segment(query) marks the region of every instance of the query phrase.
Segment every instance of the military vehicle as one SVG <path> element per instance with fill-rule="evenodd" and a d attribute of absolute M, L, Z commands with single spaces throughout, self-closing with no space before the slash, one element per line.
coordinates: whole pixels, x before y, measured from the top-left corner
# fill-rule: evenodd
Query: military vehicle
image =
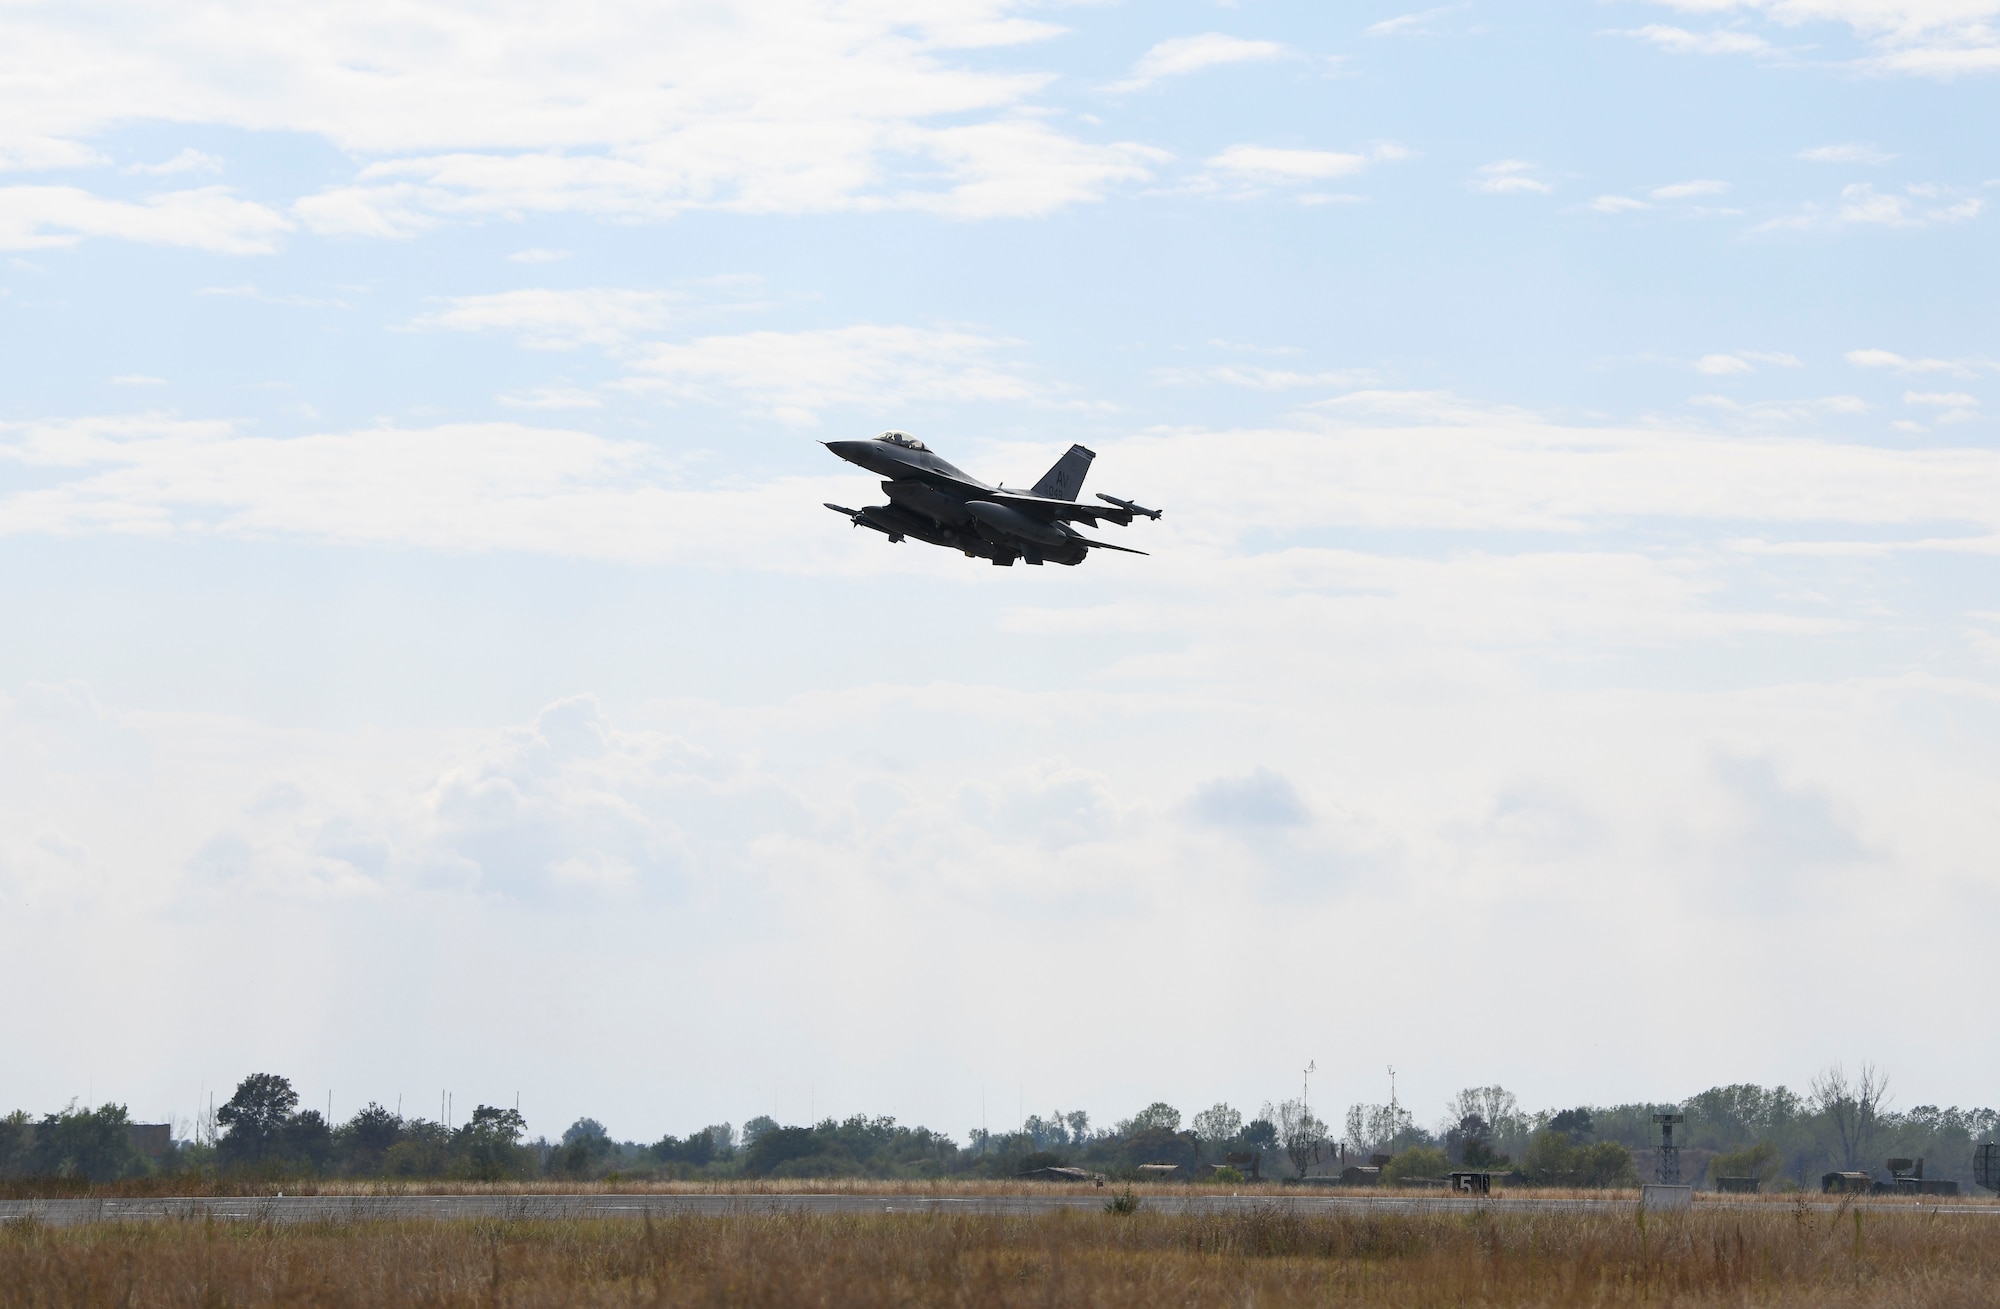
<path fill-rule="evenodd" d="M 1129 525 L 1136 515 L 1158 520 L 1162 511 L 1099 493 L 1099 505 L 1076 500 L 1095 452 L 1076 444 L 1027 492 L 986 484 L 940 458 L 918 439 L 892 430 L 869 440 L 824 442 L 835 455 L 885 478 L 881 485 L 890 503 L 855 510 L 828 502 L 826 507 L 899 543 L 908 538 L 956 550 L 1007 567 L 1019 559 L 1032 566 L 1051 562 L 1074 567 L 1096 549 L 1141 554 L 1146 552 L 1084 537 L 1072 523 Z"/>

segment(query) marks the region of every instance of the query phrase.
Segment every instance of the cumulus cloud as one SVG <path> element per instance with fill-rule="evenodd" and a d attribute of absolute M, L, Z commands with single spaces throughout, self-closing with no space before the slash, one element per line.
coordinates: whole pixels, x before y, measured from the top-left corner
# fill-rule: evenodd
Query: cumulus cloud
<path fill-rule="evenodd" d="M 1106 88 L 1116 93 L 1144 89 L 1161 80 L 1227 64 L 1268 61 L 1284 57 L 1289 53 L 1285 46 L 1274 41 L 1246 39 L 1213 32 L 1193 36 L 1168 39 L 1155 45 L 1143 55 L 1126 78 Z"/>
<path fill-rule="evenodd" d="M 1770 43 L 1752 33 L 1723 29 L 1696 32 L 1672 25 L 1650 24 L 1626 33 L 1644 40 L 1671 53 L 1719 55 L 1760 54 L 1771 50 Z"/>
<path fill-rule="evenodd" d="M 1364 31 L 1367 35 L 1380 37 L 1387 36 L 1428 36 L 1446 30 L 1444 23 L 1450 16 L 1464 12 L 1469 6 L 1462 3 L 1436 7 L 1404 14 L 1370 24 Z"/>
<path fill-rule="evenodd" d="M 1679 200 L 1727 193 L 1730 184 L 1717 180 L 1703 179 L 1657 187 L 1649 192 L 1652 199 L 1666 201 Z"/>
<path fill-rule="evenodd" d="M 1877 348 L 1867 348 L 1848 351 L 1843 357 L 1851 364 L 1859 368 L 1885 369 L 1904 374 L 1944 374 L 1969 377 L 2000 369 L 2000 363 L 1982 358 L 1910 358 L 1894 352 Z"/>
<path fill-rule="evenodd" d="M 1302 149 L 1279 148 L 1240 144 L 1230 147 L 1207 161 L 1209 167 L 1225 173 L 1260 182 L 1288 183 L 1327 180 L 1353 175 L 1365 169 L 1370 162 L 1369 155 Z"/>
<path fill-rule="evenodd" d="M 1537 166 L 1529 161 L 1517 159 L 1503 159 L 1479 167 L 1467 184 L 1468 188 L 1476 192 L 1491 194 L 1532 193 L 1550 193 L 1553 189 L 1551 185 L 1533 175 Z"/>
<path fill-rule="evenodd" d="M 389 18 L 341 10 L 301 17 L 245 4 L 193 11 L 97 0 L 77 7 L 11 9 L 0 21 L 0 46 L 24 72 L 0 98 L 0 159 L 47 167 L 83 158 L 91 139 L 117 124 L 164 120 L 312 134 L 365 161 L 354 178 L 297 201 L 290 218 L 317 233 L 366 238 L 405 237 L 445 222 L 543 212 L 658 219 L 693 207 L 792 213 L 903 206 L 971 218 L 1045 213 L 1148 176 L 1160 153 L 1132 144 L 1088 141 L 1036 111 L 1046 74 L 979 70 L 964 55 L 1043 40 L 1058 29 L 1023 16 L 1016 0 L 850 6 L 812 0 L 668 10 L 623 0 L 560 23 L 529 6 L 505 5 L 473 22 L 444 0 L 420 0 Z"/>
<path fill-rule="evenodd" d="M 1868 43 L 1874 52 L 1858 62 L 1865 68 L 1885 73 L 1903 73 L 1944 78 L 2000 69 L 2000 3 L 1995 0 L 1654 0 L 1684 12 L 1737 14 L 1764 18 L 1790 29 L 1817 22 L 1841 24 Z M 1724 40 L 1713 48 L 1692 47 L 1703 53 L 1737 53 L 1734 43 L 1762 40 L 1740 30 L 1701 34 Z M 1675 34 L 1679 28 L 1643 28 Z"/>
<path fill-rule="evenodd" d="M 220 157 L 190 147 L 184 149 L 168 160 L 155 164 L 135 164 L 127 166 L 123 171 L 129 174 L 155 176 L 167 176 L 184 173 L 221 173 L 224 168 L 224 162 Z"/>
<path fill-rule="evenodd" d="M 1984 200 L 1955 188 L 1920 183 L 1906 185 L 1902 194 L 1877 190 L 1872 183 L 1852 183 L 1843 188 L 1837 205 L 1807 204 L 1799 214 L 1767 221 L 1753 230 L 1760 231 L 1866 227 L 1917 229 L 1967 222 L 1983 213 Z"/>
<path fill-rule="evenodd" d="M 286 217 L 260 204 L 238 198 L 228 187 L 209 187 L 155 194 L 137 202 L 108 200 L 78 188 L 63 186 L 0 186 L 0 249 L 18 250 L 70 246 L 87 237 L 114 237 L 151 244 L 178 246 L 226 254 L 266 254 L 274 252 L 294 226 Z"/>
<path fill-rule="evenodd" d="M 1845 164 L 1878 165 L 1889 163 L 1896 159 L 1897 155 L 1881 151 L 1872 146 L 1858 143 L 1841 143 L 1805 149 L 1799 153 L 1799 158 L 1814 162 Z"/>
<path fill-rule="evenodd" d="M 1187 804 L 1189 812 L 1200 822 L 1224 828 L 1262 828 L 1298 826 L 1309 822 L 1308 810 L 1293 784 L 1283 776 L 1268 769 L 1260 768 L 1245 776 L 1216 778 L 1202 784 Z"/>
<path fill-rule="evenodd" d="M 624 344 L 636 336 L 664 328 L 689 299 L 684 293 L 614 288 L 564 290 L 535 288 L 482 295 L 449 298 L 442 307 L 419 315 L 409 325 L 412 330 L 509 333 L 528 348 L 562 350 L 587 345 L 606 347 Z"/>
<path fill-rule="evenodd" d="M 1803 365 L 1796 356 L 1785 352 L 1738 351 L 1729 353 L 1711 353 L 1698 358 L 1693 365 L 1696 370 L 1709 375 L 1720 376 L 1752 373 L 1759 365 L 1797 368 Z"/>
<path fill-rule="evenodd" d="M 817 422 L 821 410 L 846 404 L 880 410 L 919 401 L 1022 401 L 1037 398 L 1042 389 L 995 357 L 1006 342 L 968 332 L 889 325 L 855 325 L 797 332 L 762 331 L 648 345 L 631 356 L 629 376 L 618 385 L 631 390 L 691 398 L 727 398 L 784 421 L 807 426 Z"/>
<path fill-rule="evenodd" d="M 0 499 L 0 533 L 98 532 L 283 537 L 452 551 L 515 551 L 634 562 L 697 562 L 729 555 L 727 524 L 757 521 L 767 546 L 751 563 L 784 571 L 918 566 L 830 544 L 818 504 L 854 489 L 844 471 L 751 484 L 695 484 L 648 445 L 572 430 L 501 423 L 329 432 L 284 439 L 246 435 L 227 425 L 151 416 L 0 427 L 0 460 L 37 470 L 33 485 Z M 1358 528 L 1527 531 L 1570 537 L 1609 522 L 1639 520 L 1842 523 L 1924 539 L 1945 531 L 2000 532 L 2000 456 L 1978 449 L 1895 450 L 1824 440 L 1552 424 L 1531 416 L 1385 393 L 1361 393 L 1319 406 L 1324 419 L 1253 432 L 1140 435 L 1118 442 L 1120 466 L 1145 470 L 1143 492 L 1175 509 L 1159 532 L 1214 546 L 1259 534 Z M 845 401 L 990 386 L 994 398 L 1019 398 L 1029 384 L 983 365 L 991 341 L 904 329 L 844 329 L 822 334 L 744 334 L 661 348 L 643 361 L 654 384 L 684 392 L 715 390 L 777 414 Z M 1762 421 L 1866 410 L 1855 397 L 1748 407 L 1715 396 L 1712 407 Z M 986 456 L 998 470 L 1042 468 L 1060 449 L 999 449 Z"/>

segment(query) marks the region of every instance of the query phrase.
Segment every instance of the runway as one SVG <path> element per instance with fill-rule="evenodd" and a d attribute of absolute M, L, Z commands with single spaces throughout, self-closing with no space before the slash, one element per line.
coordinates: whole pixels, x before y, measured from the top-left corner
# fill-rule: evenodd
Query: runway
<path fill-rule="evenodd" d="M 529 1221 L 747 1216 L 782 1213 L 826 1215 L 911 1214 L 1039 1215 L 1066 1210 L 1101 1210 L 1107 1191 L 1092 1189 L 1047 1195 L 681 1194 L 372 1196 L 279 1196 L 234 1198 L 54 1199 L 0 1201 L 0 1223 L 32 1220 L 55 1228 L 82 1224 L 210 1220 L 274 1224 L 396 1222 L 427 1219 Z M 1271 1211 L 1302 1216 L 1375 1213 L 1408 1215 L 1483 1210 L 1497 1215 L 1635 1211 L 1634 1199 L 1276 1195 L 1141 1196 L 1145 1211 L 1171 1215 L 1217 1216 Z M 1941 1200 L 1938 1204 L 1853 1204 L 1868 1211 L 2000 1216 L 2000 1205 Z M 1780 1210 L 1774 1201 L 1705 1196 L 1695 1207 Z M 1832 1212 L 1837 1203 L 1813 1199 L 1810 1206 Z"/>

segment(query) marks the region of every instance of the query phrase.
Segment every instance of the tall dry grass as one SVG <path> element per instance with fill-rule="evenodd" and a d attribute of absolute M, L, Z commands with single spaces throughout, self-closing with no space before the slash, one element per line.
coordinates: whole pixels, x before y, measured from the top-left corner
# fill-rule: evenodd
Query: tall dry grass
<path fill-rule="evenodd" d="M 2000 1221 L 1906 1210 L 1862 1215 L 1804 1207 L 1673 1214 L 1491 1214 L 1296 1216 L 1273 1211 L 1217 1217 L 1079 1212 L 1024 1218 L 985 1215 L 745 1216 L 654 1221 L 399 1223 L 284 1226 L 196 1222 L 47 1229 L 29 1225 L 0 1230 L 0 1306 L 128 1305 L 731 1306 L 1491 1305 L 1982 1306 L 2000 1302 Z"/>

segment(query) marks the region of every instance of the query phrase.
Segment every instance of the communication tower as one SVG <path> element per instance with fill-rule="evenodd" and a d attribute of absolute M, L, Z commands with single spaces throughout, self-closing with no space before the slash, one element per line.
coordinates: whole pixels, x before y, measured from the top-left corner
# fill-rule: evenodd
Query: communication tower
<path fill-rule="evenodd" d="M 1674 1142 L 1673 1134 L 1675 1125 L 1684 1123 L 1684 1114 L 1679 1112 L 1652 1114 L 1652 1121 L 1661 1127 L 1663 1136 L 1659 1154 L 1656 1174 L 1658 1183 L 1669 1185 L 1679 1185 L 1681 1180 L 1679 1149 Z"/>

